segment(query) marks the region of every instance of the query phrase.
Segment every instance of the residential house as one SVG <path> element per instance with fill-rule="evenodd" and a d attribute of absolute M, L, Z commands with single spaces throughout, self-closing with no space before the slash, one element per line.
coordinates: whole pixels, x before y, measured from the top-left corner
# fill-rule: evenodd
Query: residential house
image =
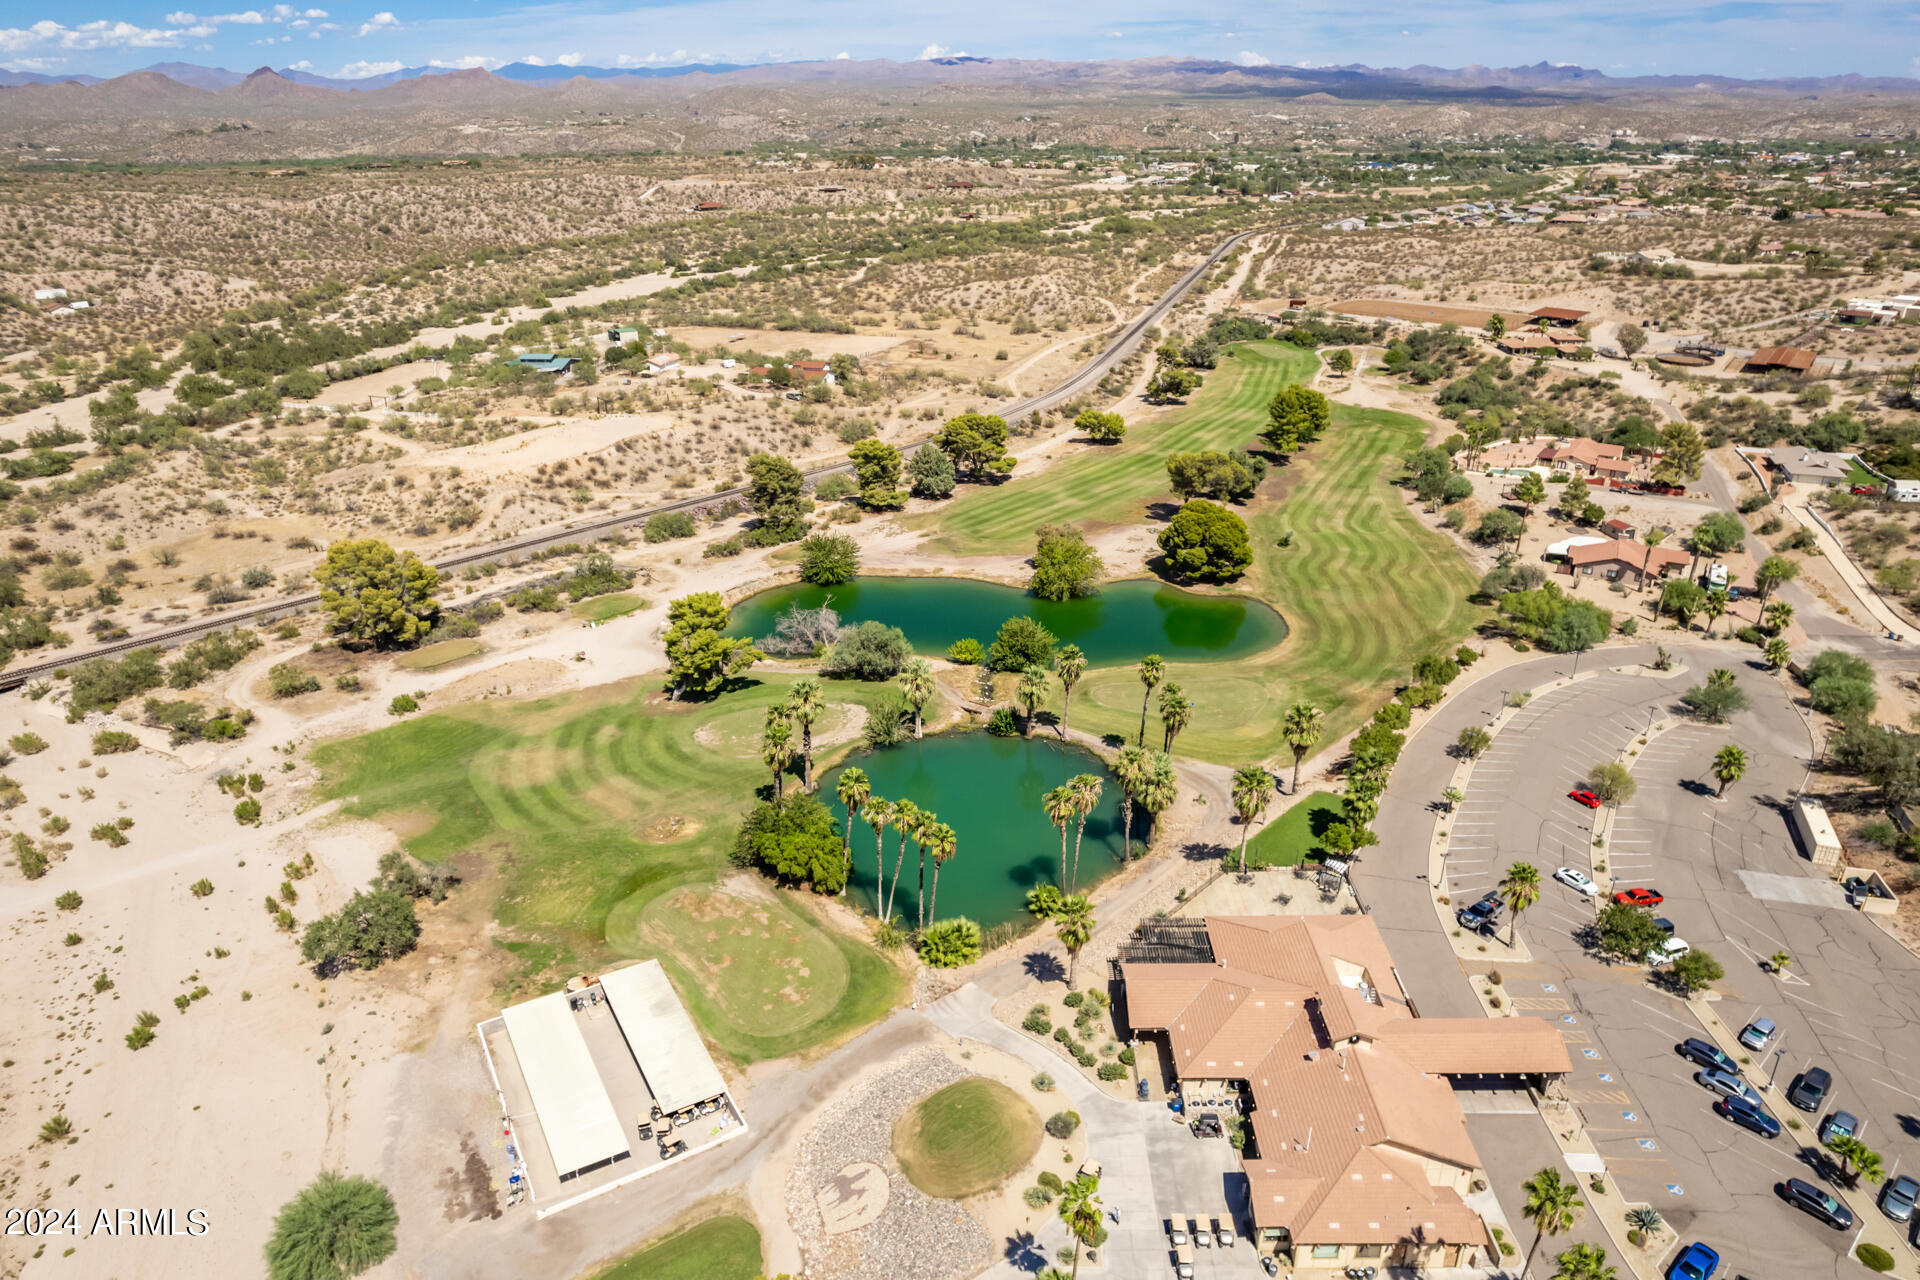
<path fill-rule="evenodd" d="M 1128 1024 L 1157 1049 L 1184 1099 L 1243 1096 L 1251 1140 L 1242 1154 L 1254 1246 L 1302 1271 L 1370 1261 L 1384 1268 L 1474 1267 L 1499 1262 L 1485 1224 L 1464 1198 L 1485 1173 L 1451 1082 L 1455 1077 L 1494 1078 L 1514 1088 L 1555 1088 L 1571 1067 L 1567 1047 L 1552 1022 L 1536 1018 L 1421 1018 L 1408 999 L 1378 928 L 1368 915 L 1235 917 L 1148 921 L 1113 963 Z"/>
<path fill-rule="evenodd" d="M 1605 521 L 1599 526 L 1600 532 L 1610 539 L 1621 539 L 1632 540 L 1637 537 L 1637 528 L 1631 522 L 1618 518 L 1613 518 Z"/>
<path fill-rule="evenodd" d="M 512 362 L 544 373 L 561 374 L 566 372 L 577 362 L 576 358 L 548 353 L 526 353 L 516 357 Z"/>
<path fill-rule="evenodd" d="M 1854 454 L 1811 450 L 1795 447 L 1778 447 L 1765 451 L 1765 456 L 1784 484 L 1816 484 L 1827 487 L 1851 484 L 1857 472 Z"/>
<path fill-rule="evenodd" d="M 682 363 L 679 354 L 669 351 L 655 353 L 649 356 L 647 362 L 647 370 L 654 373 L 659 373 L 677 370 Z"/>
<path fill-rule="evenodd" d="M 1648 580 L 1662 580 L 1689 562 L 1688 554 L 1676 548 L 1665 546 L 1648 546 L 1632 538 L 1611 538 L 1604 541 L 1572 546 L 1568 551 L 1561 572 L 1579 576 L 1598 575 L 1611 582 L 1630 581 L 1643 585 Z"/>
<path fill-rule="evenodd" d="M 1494 342 L 1498 349 L 1509 354 L 1530 356 L 1542 352 L 1555 353 L 1558 349 L 1553 341 L 1546 336 L 1528 329 L 1512 329 L 1503 334 Z"/>
<path fill-rule="evenodd" d="M 1570 328 L 1582 321 L 1590 312 L 1558 307 L 1541 307 L 1533 311 L 1528 317 L 1529 321 L 1547 320 L 1554 327 Z"/>
<path fill-rule="evenodd" d="M 1631 474 L 1632 466 L 1623 447 L 1583 437 L 1557 442 L 1540 453 L 1540 462 L 1551 467 L 1555 472 L 1613 479 L 1624 479 Z"/>

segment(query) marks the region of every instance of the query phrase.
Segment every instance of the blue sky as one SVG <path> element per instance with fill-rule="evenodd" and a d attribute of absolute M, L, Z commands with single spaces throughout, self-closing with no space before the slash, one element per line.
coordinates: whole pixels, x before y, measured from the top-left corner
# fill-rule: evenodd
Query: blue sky
<path fill-rule="evenodd" d="M 1017 0 L 928 0 L 905 6 L 865 0 L 816 0 L 804 5 L 753 0 L 561 0 L 549 4 L 495 0 L 316 0 L 211 13 L 127 0 L 0 0 L 0 65 L 14 70 L 112 75 L 160 61 L 184 61 L 247 70 L 263 64 L 355 77 L 413 65 L 497 66 L 509 61 L 640 67 L 703 61 L 748 63 L 844 57 L 907 60 L 944 53 L 1071 60 L 1178 55 L 1253 63 L 1409 65 L 1576 63 L 1620 75 L 1712 73 L 1749 77 L 1834 74 L 1920 75 L 1920 7 L 1902 0 L 1773 0 L 1689 5 L 1678 0 L 1609 0 L 1593 6 L 1558 0 L 1428 0 L 1418 5 L 1358 0 L 1227 0 L 1200 15 L 1190 6 L 1152 0 L 1039 5 Z"/>

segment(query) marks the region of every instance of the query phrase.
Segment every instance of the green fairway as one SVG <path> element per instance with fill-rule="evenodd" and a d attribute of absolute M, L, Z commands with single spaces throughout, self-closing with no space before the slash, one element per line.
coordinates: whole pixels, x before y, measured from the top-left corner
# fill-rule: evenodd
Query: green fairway
<path fill-rule="evenodd" d="M 1245 509 L 1256 559 L 1239 587 L 1274 605 L 1291 629 L 1282 645 L 1247 660 L 1213 664 L 1169 664 L 1167 677 L 1195 704 L 1192 722 L 1175 744 L 1178 755 L 1231 764 L 1291 757 L 1279 733 L 1285 707 L 1302 699 L 1325 711 L 1324 747 L 1364 720 L 1420 654 L 1458 642 L 1481 611 L 1466 600 L 1477 578 L 1452 542 L 1419 524 L 1392 483 L 1405 453 L 1423 443 L 1424 427 L 1408 415 L 1336 404 L 1327 434 L 1281 467 Z M 1095 451 L 1031 479 L 960 499 L 938 517 L 952 551 L 979 553 L 1027 547 L 1034 525 L 1044 520 L 1141 520 L 1151 500 L 1171 500 L 1165 489 L 1163 455 L 1174 448 L 1229 447 L 1251 441 L 1265 422 L 1265 404 L 1284 382 L 1312 371 L 1313 357 L 1283 344 L 1264 342 L 1237 346 L 1183 414 L 1112 456 Z M 1142 689 L 1131 666 L 1093 670 L 1074 693 L 1073 725 L 1131 738 L 1138 730 Z M 1148 715 L 1149 746 L 1161 742 L 1157 717 Z"/>
<path fill-rule="evenodd" d="M 646 601 L 639 597 L 628 593 L 615 593 L 591 598 L 572 605 L 571 610 L 572 616 L 583 621 L 600 622 L 623 616 L 646 607 Z"/>
<path fill-rule="evenodd" d="M 895 1123 L 893 1150 L 908 1181 L 931 1197 L 956 1199 L 992 1189 L 1031 1161 L 1043 1134 L 1040 1119 L 1034 1109 L 1005 1085 L 976 1076 L 949 1086 L 920 1101 Z"/>
<path fill-rule="evenodd" d="M 774 676 L 707 702 L 668 704 L 650 683 L 629 682 L 526 703 L 471 705 L 316 749 L 315 758 L 348 812 L 379 820 L 400 834 L 411 852 L 428 861 L 478 856 L 499 881 L 495 912 L 502 927 L 501 943 L 523 961 L 511 994 L 543 989 L 616 960 L 658 956 L 669 966 L 689 1007 L 716 1044 L 741 1063 L 829 1042 L 891 1007 L 902 985 L 895 966 L 863 942 L 828 931 L 809 909 L 778 895 L 753 899 L 714 892 L 738 820 L 767 776 L 757 759 L 736 753 L 715 723 L 759 722 L 767 705 L 784 697 L 791 677 Z M 712 969 L 725 963 L 705 938 L 728 912 L 764 926 L 750 948 L 740 941 L 741 972 L 714 983 Z M 877 687 L 835 681 L 826 691 L 830 714 L 842 719 L 877 695 Z"/>
<path fill-rule="evenodd" d="M 754 1224 L 738 1216 L 723 1216 L 708 1219 L 648 1246 L 597 1274 L 594 1280 L 752 1280 L 762 1274 L 760 1234 Z"/>
<path fill-rule="evenodd" d="M 1266 425 L 1265 406 L 1282 386 L 1309 376 L 1317 365 L 1313 354 L 1280 343 L 1256 343 L 1228 349 L 1188 408 L 1159 422 L 1134 427 L 1120 445 L 1094 448 L 1059 462 L 1040 475 L 987 488 L 967 487 L 947 506 L 907 522 L 936 530 L 935 548 L 969 556 L 1032 550 L 1036 526 L 1051 522 L 1098 524 L 1135 523 L 1145 518 L 1150 500 L 1171 499 L 1164 462 L 1169 453 L 1207 449 L 1224 450 L 1256 444 L 1258 432 Z"/>
<path fill-rule="evenodd" d="M 1321 861 L 1329 852 L 1319 844 L 1319 839 L 1330 825 L 1343 820 L 1339 795 L 1328 792 L 1317 792 L 1296 804 L 1259 830 L 1248 843 L 1247 866 L 1293 866 L 1308 860 Z"/>

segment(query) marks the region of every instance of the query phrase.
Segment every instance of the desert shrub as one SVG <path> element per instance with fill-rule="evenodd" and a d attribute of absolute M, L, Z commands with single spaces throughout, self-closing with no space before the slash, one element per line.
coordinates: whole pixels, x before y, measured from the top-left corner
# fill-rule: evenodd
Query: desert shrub
<path fill-rule="evenodd" d="M 49 745 L 46 740 L 36 733 L 26 731 L 12 736 L 8 741 L 13 750 L 23 756 L 31 756 L 47 750 Z"/>
<path fill-rule="evenodd" d="M 743 544 L 739 534 L 725 539 L 709 543 L 703 549 L 703 558 L 728 558 L 740 555 L 743 549 Z"/>
<path fill-rule="evenodd" d="M 871 681 L 890 679 L 899 673 L 911 655 L 911 646 L 902 630 L 869 619 L 853 627 L 843 628 L 838 638 L 823 657 L 822 672 L 827 675 Z"/>
<path fill-rule="evenodd" d="M 1057 1194 L 1064 1189 L 1064 1182 L 1057 1174 L 1050 1170 L 1042 1170 L 1036 1177 L 1037 1184 L 1051 1192 Z"/>
<path fill-rule="evenodd" d="M 257 799 L 247 797 L 234 806 L 233 813 L 237 822 L 243 825 L 257 825 L 261 819 L 262 807 Z"/>
<path fill-rule="evenodd" d="M 993 736 L 1012 737 L 1019 734 L 1020 726 L 1011 709 L 1003 706 L 996 708 L 989 718 L 985 726 L 987 732 Z"/>
<path fill-rule="evenodd" d="M 1063 1140 L 1071 1136 L 1081 1124 L 1081 1118 L 1077 1112 L 1070 1110 L 1053 1113 L 1045 1123 L 1045 1129 L 1048 1134 L 1056 1139 Z"/>
<path fill-rule="evenodd" d="M 270 668 L 268 675 L 270 689 L 275 697 L 286 698 L 317 691 L 322 687 L 317 677 L 288 663 L 279 663 Z"/>
<path fill-rule="evenodd" d="M 1044 1035 L 1049 1033 L 1053 1029 L 1051 1020 L 1042 1008 L 1035 1008 L 1026 1017 L 1022 1024 L 1025 1030 L 1035 1034 Z"/>
<path fill-rule="evenodd" d="M 122 731 L 105 730 L 95 734 L 92 743 L 92 750 L 96 755 L 115 754 L 136 751 L 140 745 L 136 735 Z"/>
<path fill-rule="evenodd" d="M 1078 991 L 1070 991 L 1063 998 L 1062 1003 L 1067 1007 L 1076 1009 L 1082 1006 L 1085 1001 L 1085 993 Z"/>
<path fill-rule="evenodd" d="M 1117 1081 L 1125 1078 L 1128 1073 L 1127 1067 L 1116 1061 L 1101 1064 L 1098 1069 L 1098 1078 L 1104 1081 Z"/>
<path fill-rule="evenodd" d="M 122 847 L 128 843 L 128 839 L 120 827 L 112 823 L 100 823 L 92 827 L 89 834 L 91 838 L 115 848 Z"/>
<path fill-rule="evenodd" d="M 1036 1209 L 1043 1208 L 1049 1204 L 1054 1197 L 1052 1193 L 1042 1186 L 1030 1186 L 1022 1193 L 1024 1202 L 1030 1207 Z"/>
<path fill-rule="evenodd" d="M 976 640 L 969 638 L 963 638 L 950 645 L 947 651 L 948 659 L 958 665 L 979 665 L 985 660 L 986 654 L 984 647 Z"/>
<path fill-rule="evenodd" d="M 656 543 L 694 536 L 696 529 L 692 516 L 684 512 L 661 512 L 649 518 L 643 527 L 643 537 L 647 543 Z"/>
<path fill-rule="evenodd" d="M 406 694 L 395 695 L 389 704 L 388 713 L 395 716 L 402 716 L 416 711 L 420 708 L 417 701 L 412 695 Z"/>
<path fill-rule="evenodd" d="M 76 910 L 83 904 L 83 898 L 77 891 L 69 890 L 59 895 L 55 900 L 55 904 L 58 909 L 63 911 Z"/>
<path fill-rule="evenodd" d="M 1882 1247 L 1870 1242 L 1863 1242 L 1857 1247 L 1856 1254 L 1858 1258 L 1869 1270 L 1879 1273 L 1890 1271 L 1895 1267 L 1895 1261 L 1892 1255 Z"/>
<path fill-rule="evenodd" d="M 280 1211 L 266 1249 L 270 1280 L 338 1280 L 365 1272 L 391 1255 L 397 1247 L 395 1232 L 399 1217 L 391 1195 L 377 1182 L 326 1171 Z"/>

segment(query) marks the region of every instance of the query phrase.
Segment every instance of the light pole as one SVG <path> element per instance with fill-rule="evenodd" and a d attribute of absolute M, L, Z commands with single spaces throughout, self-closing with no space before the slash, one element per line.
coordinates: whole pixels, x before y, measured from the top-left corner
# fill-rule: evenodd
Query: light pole
<path fill-rule="evenodd" d="M 1780 1061 L 1784 1054 L 1784 1032 L 1782 1042 L 1774 1053 L 1768 1079 L 1767 1087 L 1770 1092 L 1774 1090 Z"/>

